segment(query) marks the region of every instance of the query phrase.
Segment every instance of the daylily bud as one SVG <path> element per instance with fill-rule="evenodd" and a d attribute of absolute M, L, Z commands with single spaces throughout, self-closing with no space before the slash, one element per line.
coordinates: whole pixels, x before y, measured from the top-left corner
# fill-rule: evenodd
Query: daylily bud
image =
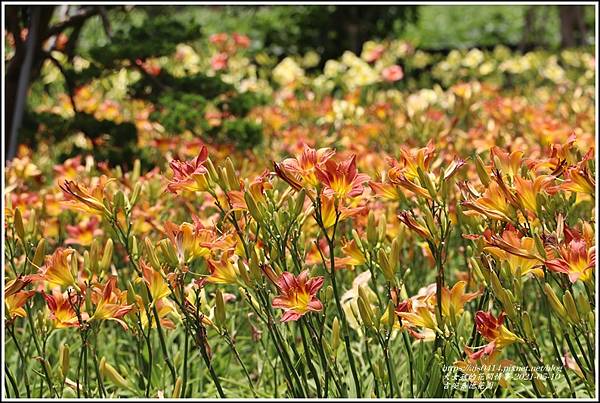
<path fill-rule="evenodd" d="M 337 317 L 334 317 L 333 323 L 332 326 L 332 336 L 331 340 L 332 340 L 331 344 L 333 351 L 336 351 L 339 346 L 340 342 L 340 325 L 339 321 Z"/>
<path fill-rule="evenodd" d="M 484 283 L 486 286 L 488 281 L 489 283 L 489 276 L 486 276 L 479 266 L 479 264 L 475 258 L 472 257 L 468 259 L 470 263 L 474 274 L 477 279 L 478 280 Z"/>
<path fill-rule="evenodd" d="M 248 275 L 248 271 L 245 266 L 242 260 L 243 259 L 238 259 L 237 264 L 237 266 L 238 272 L 243 282 L 243 283 L 248 285 L 251 284 L 251 283 L 250 279 Z"/>
<path fill-rule="evenodd" d="M 142 298 L 142 302 L 144 303 L 144 306 L 148 307 L 150 303 L 149 295 L 148 294 L 148 290 L 145 284 L 141 284 L 143 285 L 140 288 L 140 294 Z"/>
<path fill-rule="evenodd" d="M 228 157 L 225 162 L 225 167 L 230 187 L 233 190 L 240 190 L 240 186 L 239 181 L 236 180 L 237 176 L 232 160 Z"/>
<path fill-rule="evenodd" d="M 100 257 L 99 255 L 100 253 L 100 249 L 101 245 L 99 240 L 97 239 L 99 238 L 94 238 L 91 244 L 90 248 L 89 259 L 90 257 L 89 265 L 90 271 L 93 273 L 98 273 Z"/>
<path fill-rule="evenodd" d="M 44 238 L 41 238 L 38 243 L 36 249 L 32 262 L 36 267 L 40 267 L 43 263 L 45 255 L 45 248 L 46 242 Z"/>
<path fill-rule="evenodd" d="M 533 341 L 537 338 L 535 338 L 535 333 L 532 324 L 531 319 L 527 311 L 524 311 L 522 316 L 524 332 L 528 339 Z"/>
<path fill-rule="evenodd" d="M 14 214 L 14 226 L 18 237 L 19 237 L 23 242 L 25 238 L 25 231 L 22 219 L 22 216 L 19 208 L 16 208 Z"/>
<path fill-rule="evenodd" d="M 421 185 L 425 187 L 433 200 L 437 200 L 437 193 L 432 182 L 430 177 L 420 168 L 422 167 L 417 167 L 417 171 Z"/>
<path fill-rule="evenodd" d="M 385 216 L 381 216 L 378 223 L 378 238 L 381 243 L 385 238 L 387 225 L 386 221 Z"/>
<path fill-rule="evenodd" d="M 106 272 L 110 268 L 110 264 L 111 264 L 114 246 L 113 247 L 113 242 L 111 238 L 108 238 L 108 239 L 105 245 L 104 250 L 103 256 L 101 261 L 99 267 L 102 272 Z"/>
<path fill-rule="evenodd" d="M 204 165 L 206 167 L 209 176 L 212 181 L 215 182 L 219 183 L 220 186 L 222 184 L 220 183 L 219 182 L 219 176 L 215 167 L 213 163 L 210 158 L 207 158 Z"/>
<path fill-rule="evenodd" d="M 182 384 L 183 382 L 181 377 L 178 377 L 176 381 L 172 395 L 172 398 L 179 398 L 181 393 L 182 388 Z"/>
<path fill-rule="evenodd" d="M 379 249 L 378 254 L 378 261 L 383 273 L 386 280 L 390 282 L 395 282 L 395 271 L 390 263 L 387 255 L 383 249 Z"/>
<path fill-rule="evenodd" d="M 584 318 L 591 310 L 591 306 L 588 300 L 583 293 L 579 293 L 576 297 L 578 310 Z"/>
<path fill-rule="evenodd" d="M 538 252 L 542 257 L 542 258 L 546 259 L 547 258 L 545 249 L 543 243 L 543 242 L 540 237 L 539 234 L 534 234 L 534 237 L 536 248 Z"/>
<path fill-rule="evenodd" d="M 334 291 L 332 286 L 330 285 L 328 285 L 325 290 L 325 300 L 327 301 L 331 301 L 333 297 Z"/>
<path fill-rule="evenodd" d="M 370 210 L 368 215 L 367 228 L 367 238 L 368 242 L 372 245 L 376 244 L 378 235 L 377 230 L 376 224 L 375 217 L 373 210 Z"/>
<path fill-rule="evenodd" d="M 134 188 L 134 189 L 129 201 L 129 208 L 134 207 L 137 202 L 142 189 L 142 183 L 140 182 L 136 182 Z"/>
<path fill-rule="evenodd" d="M 221 167 L 217 169 L 219 181 L 218 182 L 219 184 L 225 192 L 227 192 L 231 190 L 229 183 L 229 181 L 225 168 Z"/>
<path fill-rule="evenodd" d="M 122 210 L 125 206 L 125 197 L 122 191 L 120 190 L 118 191 L 117 191 L 113 197 L 113 204 L 116 212 L 117 211 Z"/>
<path fill-rule="evenodd" d="M 171 242 L 167 239 L 163 239 L 157 244 L 163 256 L 167 261 L 168 264 L 172 267 L 177 267 L 179 264 L 179 260 L 175 249 Z"/>
<path fill-rule="evenodd" d="M 293 212 L 293 216 L 295 217 L 299 215 L 302 211 L 304 204 L 306 193 L 304 189 L 301 189 L 298 194 L 296 198 L 296 200 Z"/>
<path fill-rule="evenodd" d="M 258 281 L 260 280 L 262 275 L 259 264 L 258 256 L 254 248 L 251 249 L 250 264 L 249 266 L 250 270 L 250 278 L 254 281 Z"/>
<path fill-rule="evenodd" d="M 145 238 L 145 243 L 148 254 L 148 260 L 150 264 L 154 270 L 159 271 L 161 270 L 161 267 L 160 262 L 156 254 L 156 251 L 154 246 L 150 238 Z"/>
<path fill-rule="evenodd" d="M 102 357 L 100 363 L 100 373 L 102 374 L 103 378 L 108 379 L 117 386 L 127 389 L 130 387 L 128 383 L 118 372 L 113 366 L 106 362 L 105 357 Z"/>
<path fill-rule="evenodd" d="M 565 309 L 561 302 L 552 288 L 548 283 L 544 283 L 544 291 L 552 308 L 557 315 L 559 319 L 563 321 L 566 320 L 566 316 L 567 314 Z"/>
<path fill-rule="evenodd" d="M 65 343 L 60 345 L 59 354 L 59 366 L 61 374 L 63 378 L 66 378 L 68 374 L 70 365 L 70 359 L 69 354 L 70 352 L 69 345 Z"/>
<path fill-rule="evenodd" d="M 490 280 L 493 291 L 498 298 L 502 301 L 506 298 L 506 292 L 504 288 L 502 286 L 498 277 L 495 272 L 496 271 L 491 270 L 490 273 Z"/>
<path fill-rule="evenodd" d="M 581 320 L 578 313 L 573 297 L 570 291 L 568 289 L 563 296 L 563 303 L 569 319 L 574 324 L 578 324 Z"/>
<path fill-rule="evenodd" d="M 252 192 L 244 192 L 244 198 L 246 202 L 246 204 L 251 215 L 257 222 L 261 223 L 264 219 L 262 212 L 258 207 L 255 200 L 251 193 Z"/>
<path fill-rule="evenodd" d="M 139 159 L 134 160 L 133 168 L 131 174 L 130 179 L 132 183 L 137 183 L 138 180 L 141 174 L 141 164 Z"/>
<path fill-rule="evenodd" d="M 364 250 L 364 248 L 362 242 L 358 233 L 354 228 L 351 233 L 352 233 L 352 237 L 355 242 L 360 251 Z"/>
<path fill-rule="evenodd" d="M 135 299 L 136 293 L 133 285 L 130 280 L 127 283 L 127 303 L 129 304 L 133 304 L 135 303 Z"/>
<path fill-rule="evenodd" d="M 476 170 L 480 180 L 485 187 L 489 186 L 490 180 L 490 179 L 489 175 L 486 170 L 483 162 L 481 158 L 477 155 L 475 158 L 475 162 Z"/>
<path fill-rule="evenodd" d="M 217 289 L 215 297 L 215 322 L 218 327 L 221 328 L 225 325 L 225 309 L 223 296 L 220 290 L 218 289 Z"/>
<path fill-rule="evenodd" d="M 393 239 L 391 246 L 390 259 L 391 257 L 392 265 L 395 269 L 397 265 L 397 262 L 399 262 L 401 258 L 401 248 L 399 239 L 397 237 Z"/>
<path fill-rule="evenodd" d="M 363 323 L 366 327 L 372 327 L 374 326 L 372 318 L 368 309 L 367 308 L 366 303 L 363 299 L 359 297 L 357 301 L 360 316 Z"/>
<path fill-rule="evenodd" d="M 25 232 L 30 234 L 34 234 L 36 233 L 37 225 L 37 214 L 35 210 L 31 210 L 28 221 L 27 226 L 25 229 Z"/>
<path fill-rule="evenodd" d="M 137 260 L 139 256 L 139 251 L 137 237 L 134 235 L 132 235 L 131 238 L 131 245 L 132 243 L 131 252 L 132 258 L 134 258 L 134 260 Z"/>

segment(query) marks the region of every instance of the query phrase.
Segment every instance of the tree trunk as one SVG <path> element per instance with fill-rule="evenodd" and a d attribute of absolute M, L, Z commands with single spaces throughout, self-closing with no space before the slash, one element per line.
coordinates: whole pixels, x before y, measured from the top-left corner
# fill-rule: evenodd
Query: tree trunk
<path fill-rule="evenodd" d="M 585 45 L 586 40 L 585 35 L 586 33 L 583 10 L 584 12 L 583 6 L 579 5 L 569 6 L 564 6 L 559 6 L 560 29 L 561 35 L 561 47 L 564 48 L 580 46 Z"/>
<path fill-rule="evenodd" d="M 14 37 L 15 43 L 15 54 L 7 66 L 5 78 L 5 141 L 5 156 L 7 159 L 15 155 L 9 155 L 9 150 L 16 149 L 15 139 L 11 139 L 10 135 L 15 124 L 17 128 L 20 126 L 20 119 L 15 119 L 15 115 L 18 96 L 19 78 L 22 72 L 28 46 L 33 46 L 33 58 L 30 71 L 25 73 L 29 75 L 25 92 L 29 87 L 29 83 L 36 78 L 39 73 L 42 62 L 44 58 L 42 55 L 43 45 L 46 39 L 49 25 L 55 6 L 36 6 L 28 7 L 28 12 L 31 18 L 33 7 L 40 7 L 40 14 L 35 27 L 31 26 L 32 20 L 28 20 L 28 32 L 36 31 L 36 37 L 34 43 L 22 42 L 20 37 L 22 28 L 19 23 L 19 6 L 7 6 L 6 11 L 8 19 L 11 23 L 9 28 Z"/>

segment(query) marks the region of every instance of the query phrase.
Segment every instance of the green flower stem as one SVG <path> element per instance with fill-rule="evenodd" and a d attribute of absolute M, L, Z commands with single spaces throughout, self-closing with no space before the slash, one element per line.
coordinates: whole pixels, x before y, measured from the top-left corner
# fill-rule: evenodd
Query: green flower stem
<path fill-rule="evenodd" d="M 305 354 L 306 356 L 305 358 L 310 371 L 313 378 L 315 382 L 317 391 L 317 396 L 318 398 L 322 397 L 322 393 L 320 380 L 313 362 L 312 361 L 312 357 L 309 346 L 306 339 L 305 330 L 304 318 L 301 318 L 299 322 L 299 327 Z"/>
<path fill-rule="evenodd" d="M 153 301 L 148 285 L 144 282 L 148 297 L 149 302 L 152 307 L 152 313 L 156 322 L 156 326 L 159 337 L 160 344 L 163 356 L 170 372 L 173 384 L 175 384 L 177 378 L 175 369 L 168 353 L 161 324 L 160 323 L 160 319 L 156 305 Z M 135 271 L 141 276 L 141 272 L 137 265 L 131 252 L 131 249 L 129 245 L 129 237 L 125 234 L 117 220 L 113 217 L 110 221 L 116 229 L 117 229 L 121 239 L 120 240 L 122 244 L 125 248 L 130 261 Z M 150 317 L 148 317 L 149 327 L 151 323 Z M 149 316 L 148 312 L 145 313 Z"/>
<path fill-rule="evenodd" d="M 27 362 L 23 353 L 21 346 L 16 337 L 14 330 L 14 322 L 10 326 L 6 326 L 17 349 L 21 362 L 23 376 L 23 380 L 25 384 L 26 392 L 28 398 L 30 398 L 31 394 L 29 380 L 26 366 Z"/>
<path fill-rule="evenodd" d="M 339 293 L 336 280 L 335 269 L 335 234 L 341 213 L 336 209 L 336 218 L 334 223 L 331 238 L 328 234 L 322 220 L 321 213 L 320 200 L 317 196 L 316 212 L 317 223 L 321 229 L 328 243 L 330 258 L 330 268 L 329 272 L 332 283 L 332 285 L 336 307 L 342 323 L 344 343 L 355 386 L 357 395 L 357 397 L 362 398 L 361 387 L 354 359 L 353 353 L 351 349 L 349 334 L 349 328 L 346 316 L 341 306 Z"/>
<path fill-rule="evenodd" d="M 19 391 L 14 378 L 7 363 L 5 363 L 5 372 L 9 381 L 10 382 L 15 394 L 15 397 L 18 398 L 20 397 Z M 10 398 L 10 396 L 8 393 L 8 389 L 6 389 L 7 397 Z"/>
<path fill-rule="evenodd" d="M 403 330 L 402 333 L 403 340 L 407 353 L 409 360 L 409 374 L 410 394 L 411 398 L 415 398 L 414 391 L 414 382 L 413 355 L 412 348 L 409 337 L 407 331 Z"/>
<path fill-rule="evenodd" d="M 50 390 L 51 397 L 55 397 L 58 396 L 54 385 L 51 379 L 47 366 L 47 364 L 40 346 L 35 329 L 31 312 L 31 310 L 28 304 L 26 304 L 26 309 L 28 321 L 35 347 L 39 357 L 40 357 L 43 370 L 46 381 Z"/>

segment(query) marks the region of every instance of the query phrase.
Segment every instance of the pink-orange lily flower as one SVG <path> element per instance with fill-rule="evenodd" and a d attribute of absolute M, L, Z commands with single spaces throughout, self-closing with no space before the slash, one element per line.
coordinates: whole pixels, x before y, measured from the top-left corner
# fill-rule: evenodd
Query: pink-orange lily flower
<path fill-rule="evenodd" d="M 206 146 L 202 146 L 199 153 L 196 158 L 190 161 L 186 161 L 172 160 L 169 165 L 173 172 L 173 176 L 170 180 L 167 189 L 173 193 L 177 193 L 181 191 L 189 191 L 191 192 L 208 190 L 208 184 L 206 175 L 208 175 L 208 171 L 204 165 L 208 157 L 208 150 Z"/>
<path fill-rule="evenodd" d="M 296 277 L 292 273 L 286 272 L 282 273 L 277 282 L 280 293 L 277 297 L 273 299 L 272 307 L 284 309 L 284 313 L 281 319 L 282 322 L 297 320 L 310 311 L 316 312 L 322 310 L 323 306 L 317 297 L 317 293 L 323 284 L 323 277 L 308 278 L 309 273 L 306 269 Z"/>

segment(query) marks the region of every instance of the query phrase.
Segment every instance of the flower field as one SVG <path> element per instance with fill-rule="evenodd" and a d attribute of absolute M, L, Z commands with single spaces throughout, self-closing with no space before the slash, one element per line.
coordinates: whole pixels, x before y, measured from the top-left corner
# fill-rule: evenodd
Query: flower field
<path fill-rule="evenodd" d="M 40 100 L 37 111 L 71 116 L 73 106 L 104 121 L 134 123 L 138 132 L 136 153 L 119 165 L 94 158 L 92 148 L 102 148 L 102 137 L 91 140 L 80 134 L 19 147 L 17 156 L 5 164 L 4 231 L 5 393 L 11 397 L 163 397 L 167 398 L 416 397 L 592 397 L 596 394 L 595 115 L 595 57 L 587 50 L 517 53 L 506 48 L 455 50 L 443 55 L 428 53 L 402 41 L 366 42 L 360 55 L 349 51 L 320 67 L 316 53 L 270 62 L 265 54 L 252 60 L 244 53 L 253 39 L 225 32 L 207 40 L 205 58 L 181 45 L 171 57 L 143 59 L 138 66 L 150 76 L 210 70 L 242 93 L 258 94 L 264 101 L 250 106 L 246 119 L 261 128 L 261 142 L 237 148 L 235 130 L 225 142 L 197 135 L 227 123 L 231 115 L 209 105 L 203 113 L 207 126 L 170 133 L 167 118 L 149 119 L 155 112 L 148 103 L 128 99 L 121 89 L 136 76 L 123 70 L 79 86 L 71 99 L 67 92 Z M 77 145 L 82 151 L 65 159 L 60 156 Z M 43 74 L 57 74 L 50 64 Z"/>

